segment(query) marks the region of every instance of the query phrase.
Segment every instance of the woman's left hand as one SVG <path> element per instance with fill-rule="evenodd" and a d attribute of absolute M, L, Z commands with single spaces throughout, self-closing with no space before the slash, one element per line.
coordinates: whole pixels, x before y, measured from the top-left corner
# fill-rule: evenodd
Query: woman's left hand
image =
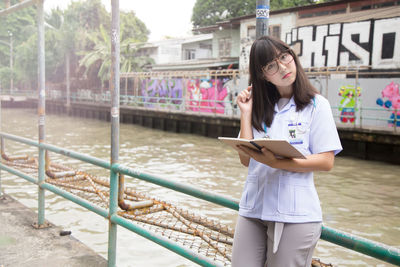
<path fill-rule="evenodd" d="M 273 168 L 275 168 L 274 167 L 278 160 L 273 153 L 269 150 L 263 147 L 260 152 L 254 149 L 249 148 L 245 146 L 242 145 L 237 147 L 245 153 L 250 157 L 259 162 L 267 165 Z"/>

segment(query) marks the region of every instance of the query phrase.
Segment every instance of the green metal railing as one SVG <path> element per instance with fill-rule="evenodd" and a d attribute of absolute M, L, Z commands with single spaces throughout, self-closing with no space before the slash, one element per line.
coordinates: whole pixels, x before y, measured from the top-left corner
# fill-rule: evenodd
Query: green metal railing
<path fill-rule="evenodd" d="M 117 174 L 119 173 L 164 187 L 201 199 L 235 210 L 239 209 L 238 202 L 236 199 L 216 194 L 187 185 L 144 173 L 138 170 L 127 167 L 121 164 L 112 164 L 104 160 L 48 144 L 38 142 L 17 136 L 5 133 L 0 133 L 1 140 L 7 139 L 28 145 L 33 146 L 98 166 L 111 171 L 110 180 L 110 195 L 115 195 L 118 191 Z M 19 171 L 0 163 L 0 169 L 20 177 L 34 184 L 38 184 L 40 188 L 48 190 L 69 200 L 105 218 L 108 218 L 112 222 L 140 235 L 194 262 L 203 266 L 218 266 L 218 264 L 171 241 L 155 234 L 119 216 L 114 212 L 100 208 L 85 200 L 44 181 L 41 182 Z M 323 225 L 321 239 L 396 265 L 400 266 L 400 252 L 397 248 L 356 236 L 324 226 Z M 108 245 L 110 251 L 115 254 L 115 243 L 113 239 Z M 117 199 L 111 199 L 116 203 Z"/>

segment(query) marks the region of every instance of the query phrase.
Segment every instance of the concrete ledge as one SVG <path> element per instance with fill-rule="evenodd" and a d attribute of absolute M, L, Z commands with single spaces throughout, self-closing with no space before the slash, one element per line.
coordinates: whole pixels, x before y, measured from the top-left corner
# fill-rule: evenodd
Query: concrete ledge
<path fill-rule="evenodd" d="M 62 266 L 79 267 L 83 266 L 88 267 L 107 266 L 107 261 L 102 257 L 70 235 L 60 236 L 61 228 L 56 226 L 43 229 L 36 229 L 32 227 L 32 223 L 37 222 L 37 214 L 12 198 L 5 193 L 0 199 L 0 266 Z"/>

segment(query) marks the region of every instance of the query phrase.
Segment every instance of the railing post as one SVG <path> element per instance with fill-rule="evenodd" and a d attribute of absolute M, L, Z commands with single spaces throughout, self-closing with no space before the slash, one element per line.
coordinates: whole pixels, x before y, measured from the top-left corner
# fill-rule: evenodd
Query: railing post
<path fill-rule="evenodd" d="M 44 143 L 45 137 L 45 67 L 44 26 L 44 19 L 43 0 L 39 0 L 37 3 L 37 14 L 38 36 L 38 83 L 39 87 L 38 89 L 39 93 L 38 104 L 38 112 L 39 144 Z M 37 227 L 42 228 L 45 222 L 45 190 L 40 187 L 41 183 L 43 183 L 45 179 L 45 150 L 39 146 L 39 153 L 38 182 L 39 182 L 38 189 L 38 218 Z"/>
<path fill-rule="evenodd" d="M 111 91 L 111 112 L 110 116 L 111 124 L 111 166 L 112 166 L 118 163 L 119 148 L 119 128 L 120 90 L 120 46 L 119 5 L 119 0 L 111 0 L 112 5 L 111 10 L 112 15 L 111 28 L 111 64 L 112 62 L 111 71 L 110 87 Z M 117 202 L 118 194 L 118 174 L 111 168 L 110 174 L 109 219 L 108 257 L 108 266 L 112 267 L 116 266 L 116 255 L 117 233 L 117 224 L 111 221 L 111 217 L 117 213 L 118 206 Z"/>

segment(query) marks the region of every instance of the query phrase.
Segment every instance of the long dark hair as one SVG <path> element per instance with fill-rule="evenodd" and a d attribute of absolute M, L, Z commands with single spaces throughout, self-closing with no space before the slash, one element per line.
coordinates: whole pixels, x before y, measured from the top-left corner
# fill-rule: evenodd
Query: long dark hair
<path fill-rule="evenodd" d="M 264 36 L 257 39 L 252 45 L 250 52 L 250 60 L 249 65 L 250 81 L 252 88 L 253 107 L 252 108 L 252 126 L 259 131 L 263 130 L 262 125 L 263 121 L 269 128 L 271 126 L 274 116 L 274 107 L 280 98 L 280 94 L 275 85 L 266 80 L 263 71 L 263 67 L 268 63 L 275 59 L 282 51 L 289 51 L 293 57 L 296 65 L 296 79 L 293 85 L 293 93 L 297 111 L 304 109 L 311 101 L 317 92 L 314 86 L 311 85 L 301 65 L 297 56 L 290 48 L 287 44 L 276 38 L 268 36 Z"/>

